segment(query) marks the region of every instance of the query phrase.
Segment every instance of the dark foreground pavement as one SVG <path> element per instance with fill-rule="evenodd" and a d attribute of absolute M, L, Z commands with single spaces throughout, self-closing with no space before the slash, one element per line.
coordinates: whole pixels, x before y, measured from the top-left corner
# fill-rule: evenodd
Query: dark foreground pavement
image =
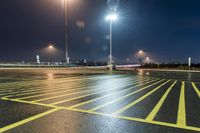
<path fill-rule="evenodd" d="M 122 71 L 110 73 L 104 70 L 86 69 L 24 69 L 20 69 L 8 70 L 0 69 L 0 132 L 19 133 L 97 133 L 127 133 L 185 133 L 200 132 L 200 73 L 164 72 L 156 72 L 140 71 L 136 72 Z"/>

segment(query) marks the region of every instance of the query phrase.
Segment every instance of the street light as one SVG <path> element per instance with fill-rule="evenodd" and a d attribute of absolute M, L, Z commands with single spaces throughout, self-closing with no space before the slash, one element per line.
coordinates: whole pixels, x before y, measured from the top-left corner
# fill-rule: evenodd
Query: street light
<path fill-rule="evenodd" d="M 50 49 L 54 49 L 54 46 L 53 45 L 49 45 L 48 48 Z"/>
<path fill-rule="evenodd" d="M 141 55 L 145 54 L 144 53 L 144 51 L 143 50 L 139 50 L 138 54 L 139 53 Z"/>
<path fill-rule="evenodd" d="M 110 13 L 107 17 L 106 15 L 106 20 L 108 20 L 110 24 L 110 50 L 109 63 L 109 67 L 111 71 L 113 67 L 112 62 L 113 62 L 112 57 L 112 42 L 113 44 L 112 39 L 112 26 L 113 22 L 117 20 L 118 18 L 117 14 L 113 13 L 111 15 Z"/>

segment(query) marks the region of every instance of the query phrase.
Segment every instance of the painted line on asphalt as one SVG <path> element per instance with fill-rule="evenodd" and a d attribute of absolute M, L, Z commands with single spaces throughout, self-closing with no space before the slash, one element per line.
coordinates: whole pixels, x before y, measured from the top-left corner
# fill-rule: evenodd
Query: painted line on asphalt
<path fill-rule="evenodd" d="M 37 89 L 36 87 L 35 91 L 33 87 L 33 90 L 26 90 L 22 91 L 18 90 L 12 93 L 12 92 L 4 96 L 4 97 L 11 98 L 12 97 L 13 98 L 21 96 L 25 96 L 26 98 L 26 95 L 34 94 L 32 95 L 41 93 L 46 92 L 52 92 L 56 90 L 64 90 L 62 89 L 67 86 L 63 86 L 66 84 L 64 84 L 62 85 L 53 85 L 53 87 L 42 86 L 44 87 L 41 86 L 40 89 Z M 69 89 L 72 88 L 71 86 Z M 44 88 L 46 89 L 41 89 Z M 69 85 L 68 83 L 67 85 Z"/>
<path fill-rule="evenodd" d="M 98 93 L 93 94 L 95 93 L 89 94 L 88 94 L 76 97 L 68 99 L 67 99 L 60 101 L 58 101 L 50 104 L 54 105 L 61 104 L 62 103 L 71 101 L 76 100 L 82 98 L 86 98 L 84 97 L 91 96 L 99 93 L 97 92 Z M 122 88 L 132 85 L 138 84 L 140 82 L 136 81 L 134 82 L 133 82 L 129 84 L 127 84 L 124 86 Z M 142 82 L 149 81 L 147 80 L 142 80 L 144 81 L 140 81 Z M 158 79 L 154 80 L 150 80 L 153 82 L 153 81 L 157 81 Z M 115 90 L 115 88 L 112 89 L 108 89 L 111 90 Z M 104 97 L 108 96 L 106 95 L 102 96 Z M 118 88 L 119 87 L 116 88 L 117 90 Z M 93 98 L 92 100 L 94 100 Z"/>
<path fill-rule="evenodd" d="M 46 96 L 54 94 L 65 93 L 63 92 L 67 93 L 65 92 L 72 92 L 70 91 L 74 92 L 75 90 L 75 92 L 86 89 L 92 87 L 96 87 L 96 85 L 86 86 L 86 84 L 83 86 L 74 86 L 66 89 L 65 87 L 59 88 L 60 89 L 57 88 L 49 90 L 51 91 L 45 90 L 47 91 L 42 91 L 35 93 L 28 93 L 30 94 L 34 94 L 30 96 L 22 97 L 16 99 L 20 99 L 23 100 L 26 99 L 35 98 L 43 96 Z M 45 94 L 38 94 L 39 93 L 43 93 L 41 92 L 45 92 Z M 37 95 L 33 95 L 35 94 Z M 77 89 L 74 89 L 75 88 Z"/>
<path fill-rule="evenodd" d="M 63 85 L 71 85 L 66 83 L 67 82 L 62 82 L 62 84 L 59 84 L 57 82 L 55 83 L 59 85 L 55 85 L 57 86 L 54 85 L 53 87 L 50 87 L 50 89 L 49 86 L 53 86 L 52 85 L 46 86 L 44 87 L 48 87 L 48 88 L 48 90 L 43 90 L 45 89 L 41 90 L 42 87 L 41 87 L 38 89 L 33 88 L 30 90 L 31 89 L 27 90 L 26 91 L 28 93 L 24 93 L 25 91 L 22 92 L 18 92 L 19 94 L 13 95 L 3 96 L 5 97 L 9 97 L 7 98 L 11 97 L 14 98 L 16 96 L 25 96 L 31 94 L 38 94 L 39 96 L 39 93 L 44 92 L 48 92 L 49 91 L 50 92 L 56 90 L 62 90 L 63 89 L 63 87 L 66 87 Z M 79 83 L 81 84 L 81 87 L 86 87 L 84 82 Z M 62 85 L 62 88 L 62 89 L 58 89 L 58 87 L 61 87 Z M 26 99 L 22 97 L 23 98 L 18 98 L 21 99 Z M 71 83 L 72 84 L 75 82 Z M 69 87 L 72 88 L 74 87 Z M 77 85 L 76 87 L 78 87 Z M 29 96 L 28 97 L 29 99 Z"/>
<path fill-rule="evenodd" d="M 0 86 L 3 87 L 17 86 L 20 85 L 18 86 L 23 85 L 32 85 L 34 82 L 34 84 L 38 84 L 38 81 L 41 85 L 41 82 L 44 83 L 47 81 L 49 82 L 49 80 L 48 79 L 44 79 L 36 80 L 32 79 L 34 80 L 22 81 L 12 82 L 4 83 L 0 83 Z M 72 79 L 76 79 L 77 76 L 72 76 L 74 77 L 61 78 L 57 79 L 57 78 L 50 81 L 53 82 L 54 82 L 68 79 L 68 78 Z M 0 89 L 2 89 L 1 87 Z"/>
<path fill-rule="evenodd" d="M 174 86 L 177 82 L 176 80 L 168 89 L 157 104 L 148 116 L 147 115 L 146 121 L 153 121 L 154 118 L 162 106 L 167 97 Z"/>
<path fill-rule="evenodd" d="M 29 104 L 43 106 L 53 108 L 57 107 L 58 106 L 48 105 L 50 104 L 37 103 L 30 101 L 20 100 L 16 99 L 2 98 L 0 99 L 2 100 L 9 101 L 21 103 Z"/>
<path fill-rule="evenodd" d="M 2 128 L 0 128 L 0 132 L 4 132 L 12 129 L 25 124 L 40 118 L 55 112 L 62 109 L 58 108 L 55 108 L 55 109 L 50 110 L 36 115 L 25 119 L 12 124 L 4 127 Z"/>
<path fill-rule="evenodd" d="M 62 103 L 71 101 L 79 99 L 84 98 L 88 96 L 90 96 L 101 93 L 106 92 L 108 90 L 108 91 L 118 89 L 120 88 L 116 87 L 115 88 L 109 89 L 102 91 L 93 93 L 88 93 L 90 94 L 83 95 L 76 97 L 75 97 L 68 99 L 63 100 L 54 102 L 55 103 L 51 103 L 51 105 L 55 105 L 60 104 Z M 121 88 L 123 88 L 127 86 L 136 84 L 138 81 L 136 81 L 129 84 L 126 84 L 126 85 Z"/>
<path fill-rule="evenodd" d="M 33 87 L 27 88 L 27 90 L 20 92 L 16 92 L 19 94 L 17 94 L 14 92 L 12 92 L 16 94 L 17 95 L 14 95 L 15 96 L 21 96 L 31 94 L 36 94 L 42 92 L 45 92 L 49 90 L 53 90 L 57 89 L 57 87 L 63 86 L 67 84 L 68 86 L 69 84 L 65 83 L 69 81 L 70 80 L 63 80 L 62 82 L 58 82 L 52 83 L 52 80 L 51 82 L 49 81 L 45 84 L 43 84 L 48 86 L 43 86 Z M 14 96 L 13 95 L 9 95 L 7 96 L 4 97 L 13 97 Z M 42 89 L 43 88 L 46 87 L 50 89 L 46 90 Z M 80 83 L 83 84 L 85 83 Z M 54 87 L 49 87 L 52 86 Z M 24 87 L 26 87 L 25 85 Z M 40 92 L 38 92 L 39 90 Z M 56 84 L 58 85 L 55 85 Z"/>
<path fill-rule="evenodd" d="M 24 97 L 18 98 L 16 99 L 26 99 L 38 97 L 43 96 L 48 96 L 48 95 L 60 93 L 65 92 L 75 91 L 78 90 L 78 91 L 88 89 L 86 88 L 97 87 L 97 85 L 88 84 L 84 83 L 80 83 L 82 84 L 78 86 L 78 85 L 71 86 L 71 87 L 64 90 L 64 88 L 63 87 L 58 89 L 57 86 L 55 89 L 51 89 L 50 92 L 50 93 L 41 94 Z M 116 82 L 120 80 L 121 79 L 114 79 L 117 80 L 112 82 Z M 49 89 L 45 91 L 43 92 L 48 92 Z M 41 92 L 40 90 L 39 94 Z M 56 89 L 56 93 L 55 91 Z M 29 94 L 31 94 L 30 92 Z"/>
<path fill-rule="evenodd" d="M 193 81 L 192 84 L 193 88 L 199 97 L 200 99 L 200 91 L 197 87 Z"/>
<path fill-rule="evenodd" d="M 92 112 L 87 110 L 77 109 L 73 108 L 75 109 L 70 109 L 66 107 L 58 106 L 53 106 L 46 104 L 34 103 L 29 101 L 17 100 L 15 101 L 15 99 L 9 99 L 16 102 L 23 103 L 25 103 L 35 105 L 40 105 L 42 106 L 51 107 L 55 108 L 55 112 L 59 110 L 64 109 L 69 111 L 73 111 L 82 113 L 86 113 L 96 115 L 108 117 L 120 119 L 125 120 L 133 121 L 138 122 L 151 124 L 156 125 L 164 126 L 173 128 L 177 128 L 187 130 L 196 131 L 200 132 L 200 128 L 199 127 L 195 127 L 189 126 L 181 127 L 175 124 L 163 122 L 155 121 L 148 121 L 144 119 L 131 117 L 116 115 L 104 113 L 96 112 Z M 25 123 L 21 123 L 21 125 L 15 125 L 15 127 L 12 127 L 8 129 L 4 128 L 4 131 L 7 131 L 11 129 L 15 128 L 24 124 L 29 123 L 27 122 Z M 3 132 L 3 128 L 1 128 L 2 133 Z M 7 99 L 3 99 L 1 100 L 5 100 Z M 40 116 L 39 118 L 41 118 Z M 30 120 L 29 122 L 31 122 Z M 8 127 L 7 125 L 6 127 Z"/>
<path fill-rule="evenodd" d="M 185 100 L 185 83 L 186 82 L 182 81 L 181 89 L 179 101 L 178 113 L 177 120 L 177 126 L 181 127 L 185 127 L 186 125 L 186 115 Z"/>
<path fill-rule="evenodd" d="M 120 101 L 127 98 L 128 97 L 135 94 L 148 88 L 161 82 L 165 80 L 163 79 L 161 80 L 160 80 L 156 82 L 142 88 L 138 90 L 132 92 L 126 95 L 120 97 L 112 101 L 106 103 L 93 108 L 88 111 L 91 111 L 92 112 L 99 109 L 109 105 Z"/>
<path fill-rule="evenodd" d="M 53 83 L 62 83 L 64 84 L 66 82 L 73 82 L 77 81 L 90 79 L 94 79 L 94 77 L 90 76 L 85 76 L 81 77 L 73 76 L 74 77 L 70 77 L 59 79 L 47 80 L 49 79 L 37 80 L 27 81 L 22 81 L 16 82 L 18 84 L 11 84 L 15 82 L 10 83 L 4 83 L 8 85 L 5 86 L 1 84 L 0 83 L 0 87 L 4 87 L 0 89 L 0 90 L 6 87 L 24 87 L 26 85 L 48 85 L 50 82 L 50 84 Z M 105 79 L 109 78 L 109 76 L 107 77 L 95 77 L 96 80 L 101 79 Z M 120 76 L 113 76 L 116 78 L 119 78 Z M 24 82 L 25 82 L 27 83 L 25 84 Z M 37 83 L 38 81 L 39 83 L 39 84 Z M 121 76 L 122 77 L 123 77 L 125 76 Z"/>
<path fill-rule="evenodd" d="M 13 96 L 23 96 L 23 95 L 28 95 L 31 92 L 34 93 L 34 92 L 37 93 L 38 91 L 45 91 L 43 90 L 44 87 L 48 87 L 50 89 L 52 88 L 53 89 L 53 88 L 56 89 L 56 86 L 62 86 L 62 85 L 64 86 L 66 84 L 66 82 L 68 82 L 69 80 L 64 80 L 63 78 L 61 81 L 59 80 L 58 81 L 49 81 L 47 82 L 47 80 L 46 81 L 44 81 L 45 82 L 45 84 L 44 83 L 41 83 L 41 84 L 37 84 L 37 87 L 35 87 L 36 85 L 34 85 L 34 88 L 33 85 L 30 84 L 30 85 L 27 86 L 23 84 L 22 84 L 22 86 L 16 86 L 16 85 L 14 87 L 12 86 L 12 89 L 10 89 L 8 86 L 4 91 L 0 91 L 0 92 L 8 92 L 7 95 L 5 95 L 6 93 L 4 93 L 5 97 L 13 97 Z M 17 89 L 17 91 L 16 91 L 16 87 L 21 89 Z M 54 87 L 51 87 L 51 86 L 54 86 Z M 43 82 L 42 80 L 41 82 Z M 10 91 L 9 93 L 8 91 Z M 55 85 L 57 85 L 55 86 Z M 22 88 L 24 88 L 22 89 Z M 21 91 L 19 92 L 19 91 Z M 74 82 L 73 82 L 74 83 Z M 27 93 L 26 93 L 27 92 Z"/>
<path fill-rule="evenodd" d="M 140 86 L 150 83 L 156 81 L 160 80 L 158 79 L 154 80 L 148 81 L 146 83 L 146 81 L 138 83 L 137 84 L 137 85 L 132 86 L 126 89 L 118 91 L 119 92 L 116 92 L 106 95 L 93 99 L 83 102 L 73 105 L 67 108 L 76 108 L 80 106 L 82 106 L 86 104 L 88 104 L 92 102 L 94 102 L 101 99 L 111 96 L 116 94 L 125 92 Z"/>
<path fill-rule="evenodd" d="M 122 108 L 113 113 L 115 115 L 117 115 L 123 112 L 132 107 L 138 103 L 142 101 L 149 96 L 155 92 L 163 86 L 169 82 L 171 81 L 169 80 L 165 82 L 154 89 L 143 96 L 129 104 Z"/>
<path fill-rule="evenodd" d="M 102 88 L 94 89 L 88 89 L 83 91 L 79 91 L 71 93 L 60 95 L 49 97 L 41 99 L 35 100 L 33 101 L 35 102 L 39 102 L 53 99 L 62 97 L 67 96 L 69 96 L 77 94 L 88 93 L 88 92 L 91 94 L 87 94 L 87 95 L 91 95 L 100 93 L 109 91 L 115 89 L 119 88 L 118 87 L 114 87 L 114 88 L 101 91 L 98 90 L 103 89 L 104 89 L 105 86 L 100 87 Z M 100 85 L 97 85 L 94 87 L 98 87 Z M 99 92 L 94 92 L 97 91 Z M 113 83 L 115 83 L 114 81 Z M 91 91 L 92 93 L 90 93 Z"/>
<path fill-rule="evenodd" d="M 36 87 L 26 88 L 22 90 L 17 89 L 18 90 L 16 91 L 16 89 L 12 92 L 7 95 L 6 97 L 21 96 L 30 94 L 34 94 L 38 93 L 45 90 L 44 89 L 44 88 L 49 91 L 54 90 L 57 88 L 65 86 L 66 87 L 70 84 L 65 82 L 64 82 L 60 84 L 58 83 L 54 83 L 56 84 L 49 83 L 47 86 L 45 85 L 40 86 Z M 69 83 L 72 84 L 76 84 L 74 83 Z M 81 82 L 81 84 L 85 84 L 83 83 Z M 21 92 L 16 92 L 18 91 L 19 91 Z M 26 87 L 25 85 L 24 87 Z"/>
<path fill-rule="evenodd" d="M 199 131 L 200 133 L 200 128 L 196 127 L 189 126 L 181 127 L 177 126 L 176 124 L 164 122 L 154 121 L 148 121 L 144 119 L 131 117 L 124 116 L 118 115 L 109 114 L 105 113 L 97 112 L 92 112 L 87 110 L 77 109 L 75 108 L 73 109 L 63 108 L 70 111 L 73 111 L 77 112 L 90 114 L 102 116 L 114 118 L 125 120 L 133 121 L 138 122 L 150 124 L 154 125 L 158 125 L 172 128 L 185 129 L 183 130 Z"/>

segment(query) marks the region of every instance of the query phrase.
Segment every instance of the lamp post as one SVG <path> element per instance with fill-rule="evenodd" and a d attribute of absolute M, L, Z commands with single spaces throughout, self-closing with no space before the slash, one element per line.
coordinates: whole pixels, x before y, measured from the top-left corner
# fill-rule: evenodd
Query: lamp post
<path fill-rule="evenodd" d="M 69 57 L 68 48 L 68 0 L 64 0 L 64 10 L 65 24 L 65 47 L 66 49 L 65 54 L 66 58 L 64 59 L 66 59 L 66 63 L 69 64 L 69 59 L 70 61 Z"/>
<path fill-rule="evenodd" d="M 106 16 L 106 20 L 110 21 L 109 22 L 110 28 L 110 48 L 109 63 L 108 64 L 111 71 L 113 69 L 113 65 L 112 62 L 113 64 L 112 53 L 112 49 L 113 39 L 112 41 L 113 37 L 112 39 L 113 35 L 112 34 L 113 22 L 117 20 L 118 18 L 118 16 L 116 14 L 112 13 L 113 14 L 108 14 L 110 15 Z"/>

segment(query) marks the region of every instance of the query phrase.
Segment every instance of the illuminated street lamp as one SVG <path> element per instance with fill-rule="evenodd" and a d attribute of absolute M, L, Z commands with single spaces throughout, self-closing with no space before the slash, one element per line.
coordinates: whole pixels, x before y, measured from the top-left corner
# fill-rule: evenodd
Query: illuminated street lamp
<path fill-rule="evenodd" d="M 50 49 L 54 49 L 54 46 L 53 45 L 49 45 L 48 48 Z"/>
<path fill-rule="evenodd" d="M 145 54 L 144 53 L 144 51 L 143 50 L 139 50 L 138 54 L 139 53 L 141 55 Z"/>
<path fill-rule="evenodd" d="M 110 51 L 109 60 L 109 64 L 108 62 L 110 70 L 112 70 L 113 66 L 112 61 L 113 63 L 112 56 L 112 42 L 113 44 L 112 39 L 112 26 L 113 22 L 117 20 L 118 18 L 117 14 L 113 13 L 111 15 L 110 13 L 107 17 L 106 15 L 106 20 L 109 21 L 110 25 Z"/>

